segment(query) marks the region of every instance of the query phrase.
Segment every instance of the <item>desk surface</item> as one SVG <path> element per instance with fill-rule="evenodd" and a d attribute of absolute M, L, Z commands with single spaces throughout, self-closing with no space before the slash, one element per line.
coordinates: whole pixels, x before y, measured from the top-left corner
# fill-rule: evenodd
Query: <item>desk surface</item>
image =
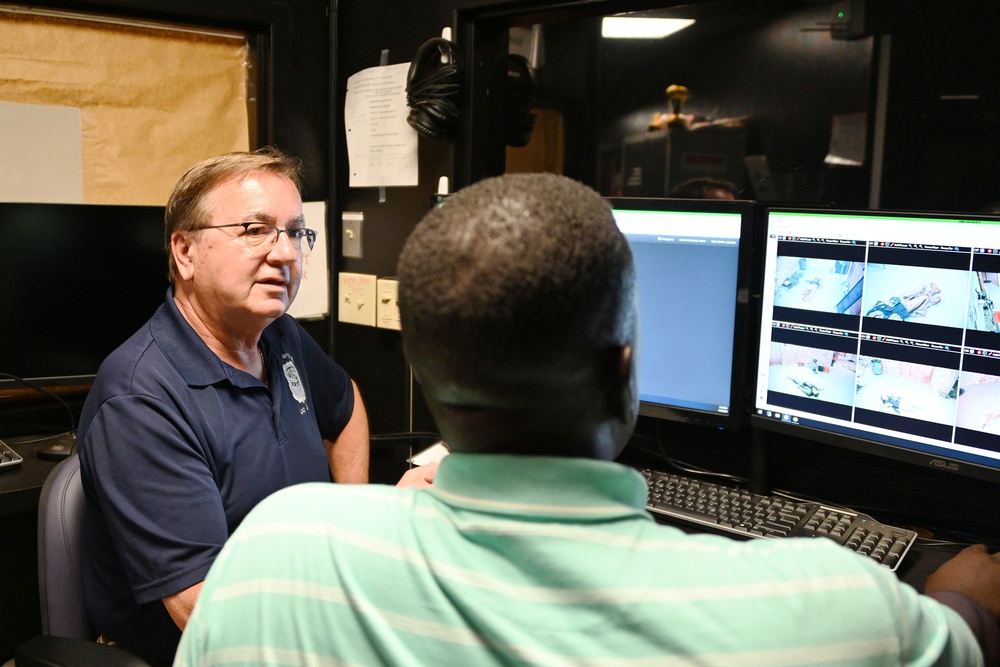
<path fill-rule="evenodd" d="M 3 440 L 24 459 L 19 466 L 0 469 L 0 515 L 24 511 L 36 511 L 42 487 L 47 476 L 58 462 L 37 458 L 37 451 L 52 443 L 50 439 L 41 440 L 36 437 L 16 437 Z"/>
<path fill-rule="evenodd" d="M 895 572 L 898 578 L 919 591 L 923 591 L 926 580 L 935 570 L 961 550 L 966 545 L 948 544 L 939 545 L 918 538 L 917 542 L 911 548 Z M 668 518 L 658 515 L 654 515 L 654 519 L 660 524 L 669 525 L 690 533 L 703 532 L 704 529 L 679 522 L 673 522 Z M 725 533 L 717 533 L 732 539 L 742 539 L 731 534 Z M 812 539 L 826 539 L 820 537 Z"/>

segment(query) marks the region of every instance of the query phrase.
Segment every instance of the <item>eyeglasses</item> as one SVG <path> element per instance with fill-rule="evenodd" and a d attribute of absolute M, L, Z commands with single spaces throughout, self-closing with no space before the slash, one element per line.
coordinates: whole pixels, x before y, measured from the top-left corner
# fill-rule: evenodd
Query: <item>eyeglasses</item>
<path fill-rule="evenodd" d="M 217 229 L 233 227 L 243 227 L 244 233 L 240 235 L 250 249 L 261 254 L 266 254 L 275 246 L 281 233 L 285 233 L 293 245 L 304 257 L 311 253 L 317 237 L 317 232 L 311 229 L 296 227 L 288 229 L 281 229 L 272 224 L 257 222 L 243 222 L 239 223 L 209 226 L 200 229 Z"/>

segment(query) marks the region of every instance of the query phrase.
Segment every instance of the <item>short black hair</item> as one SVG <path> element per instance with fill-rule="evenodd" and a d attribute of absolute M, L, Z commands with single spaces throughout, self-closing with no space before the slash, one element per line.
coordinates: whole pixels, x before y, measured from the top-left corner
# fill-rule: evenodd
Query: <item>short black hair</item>
<path fill-rule="evenodd" d="M 400 307 L 404 344 L 419 376 L 419 363 L 433 364 L 438 371 L 446 369 L 450 381 L 487 387 L 511 373 L 519 378 L 579 360 L 581 355 L 606 346 L 633 344 L 635 333 L 635 277 L 631 252 L 604 199 L 590 188 L 568 178 L 551 174 L 511 174 L 479 181 L 449 197 L 442 206 L 429 212 L 410 235 L 400 256 L 398 270 Z"/>

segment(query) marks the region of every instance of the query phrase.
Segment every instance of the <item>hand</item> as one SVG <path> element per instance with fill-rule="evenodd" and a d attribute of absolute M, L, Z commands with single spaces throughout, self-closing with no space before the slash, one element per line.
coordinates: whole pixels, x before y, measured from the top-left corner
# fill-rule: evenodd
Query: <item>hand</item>
<path fill-rule="evenodd" d="M 422 488 L 431 486 L 438 466 L 438 462 L 433 462 L 421 466 L 412 468 L 407 471 L 396 485 L 398 487 Z"/>
<path fill-rule="evenodd" d="M 928 578 L 925 587 L 925 594 L 950 591 L 961 594 L 975 601 L 991 613 L 994 618 L 1000 620 L 1000 554 L 990 554 L 986 545 L 978 544 L 964 549 L 944 564 Z"/>

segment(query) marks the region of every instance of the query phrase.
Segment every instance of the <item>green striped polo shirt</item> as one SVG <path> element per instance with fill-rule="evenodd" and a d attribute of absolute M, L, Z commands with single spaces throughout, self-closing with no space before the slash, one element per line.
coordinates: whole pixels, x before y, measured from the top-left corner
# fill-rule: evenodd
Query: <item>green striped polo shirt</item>
<path fill-rule="evenodd" d="M 452 454 L 441 463 L 433 488 L 418 490 L 375 485 L 306 484 L 280 491 L 261 503 L 234 533 L 210 571 L 180 646 L 175 665 L 470 666 L 508 665 L 583 666 L 718 665 L 776 667 L 787 665 L 975 665 L 981 663 L 979 648 L 965 623 L 951 610 L 901 584 L 891 572 L 825 539 L 756 540 L 741 542 L 714 535 L 692 535 L 655 523 L 645 511 L 645 482 L 634 470 L 617 464 L 584 459 Z"/>

